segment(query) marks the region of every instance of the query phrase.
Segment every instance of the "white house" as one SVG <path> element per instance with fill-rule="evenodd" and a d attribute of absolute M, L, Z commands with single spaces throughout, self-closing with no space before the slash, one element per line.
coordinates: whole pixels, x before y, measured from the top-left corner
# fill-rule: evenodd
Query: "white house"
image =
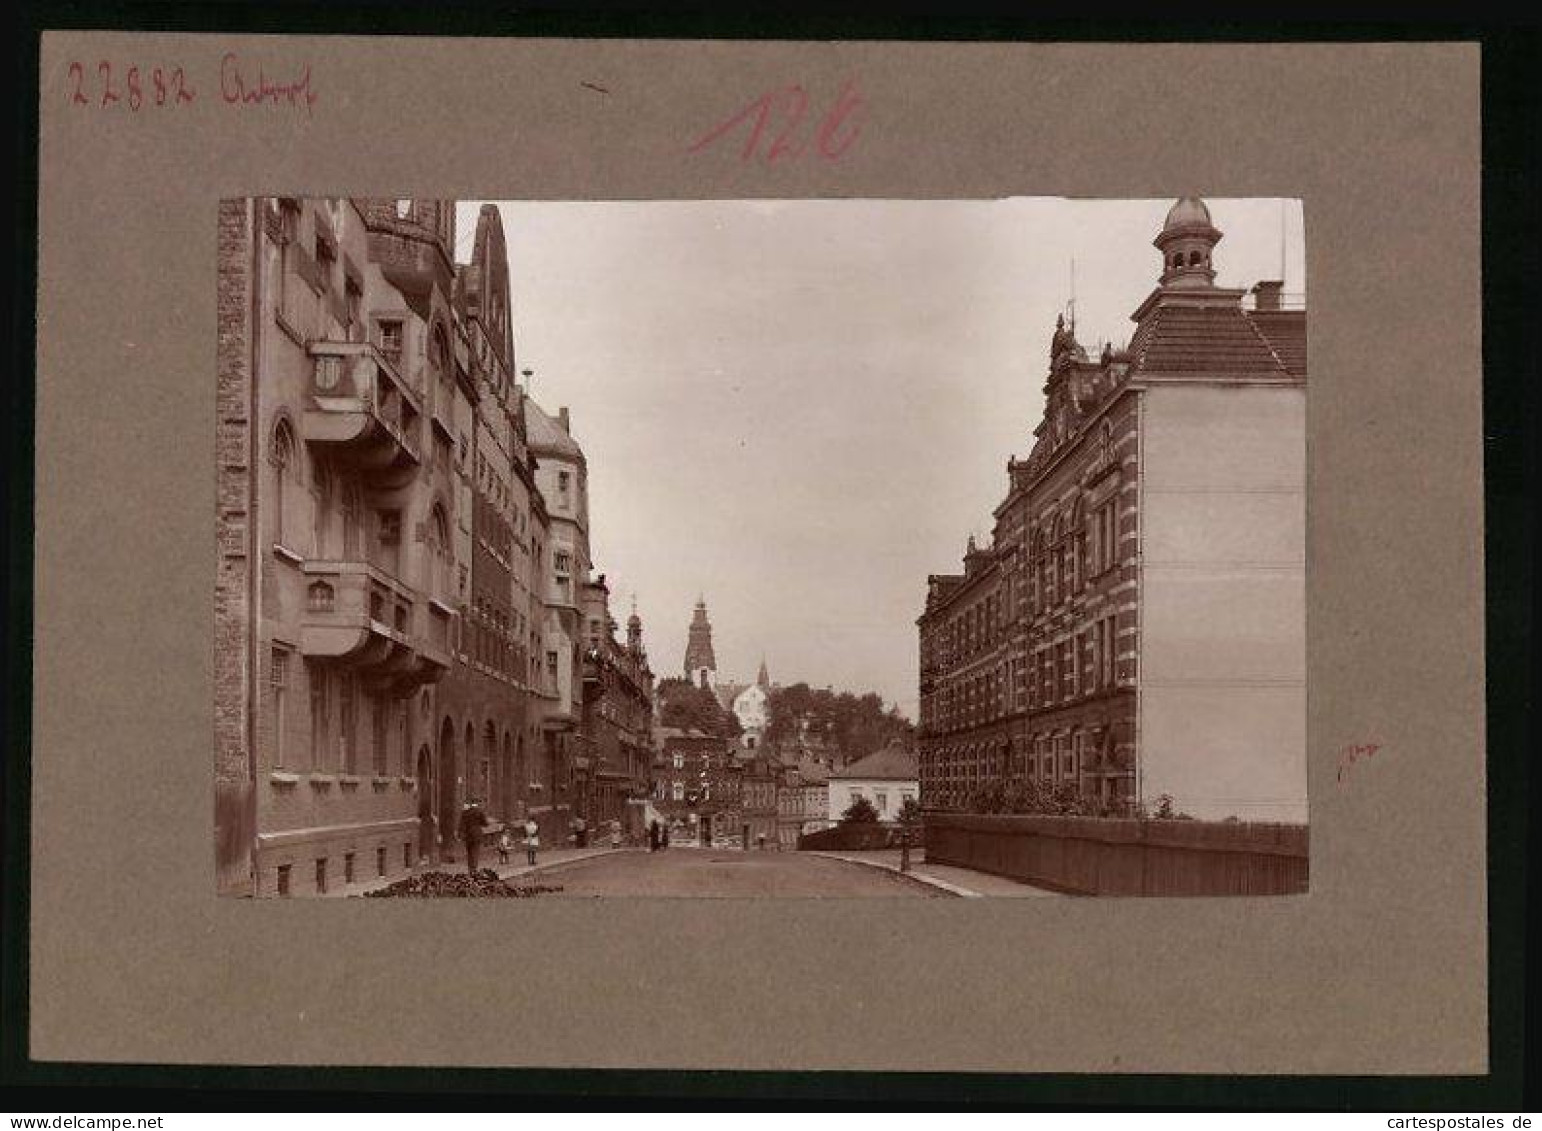
<path fill-rule="evenodd" d="M 904 800 L 919 800 L 919 776 L 916 755 L 892 744 L 828 775 L 828 811 L 831 819 L 836 820 L 861 796 L 872 803 L 882 821 L 897 821 Z"/>

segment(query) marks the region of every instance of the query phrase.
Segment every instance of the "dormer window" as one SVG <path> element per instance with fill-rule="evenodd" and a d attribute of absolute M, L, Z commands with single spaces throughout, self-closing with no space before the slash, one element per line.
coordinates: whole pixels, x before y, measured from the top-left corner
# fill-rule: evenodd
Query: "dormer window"
<path fill-rule="evenodd" d="M 413 200 L 404 198 L 396 200 L 395 207 L 396 215 L 398 219 L 408 220 L 412 218 L 413 208 Z"/>

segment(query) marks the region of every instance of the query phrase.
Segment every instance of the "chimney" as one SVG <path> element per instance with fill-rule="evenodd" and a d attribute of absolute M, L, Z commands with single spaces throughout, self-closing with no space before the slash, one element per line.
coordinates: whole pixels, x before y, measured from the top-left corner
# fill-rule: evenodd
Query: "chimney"
<path fill-rule="evenodd" d="M 1251 289 L 1255 299 L 1255 309 L 1259 311 L 1276 311 L 1281 309 L 1281 295 L 1283 287 L 1283 281 L 1260 281 Z"/>
<path fill-rule="evenodd" d="M 568 406 L 559 407 L 558 420 L 560 426 L 564 432 L 570 433 L 570 418 Z"/>

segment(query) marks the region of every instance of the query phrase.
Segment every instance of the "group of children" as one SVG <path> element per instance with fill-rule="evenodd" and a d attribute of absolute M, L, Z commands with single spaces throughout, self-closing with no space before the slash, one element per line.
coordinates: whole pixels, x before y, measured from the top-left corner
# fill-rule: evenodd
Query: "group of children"
<path fill-rule="evenodd" d="M 539 847 L 539 827 L 533 818 L 527 820 L 523 827 L 523 840 L 529 865 L 534 866 L 537 862 L 537 854 Z M 499 832 L 496 844 L 501 863 L 508 863 L 514 847 L 514 839 L 509 825 L 505 824 Z M 609 823 L 610 843 L 612 848 L 619 849 L 622 845 L 621 823 L 617 820 L 613 820 Z"/>

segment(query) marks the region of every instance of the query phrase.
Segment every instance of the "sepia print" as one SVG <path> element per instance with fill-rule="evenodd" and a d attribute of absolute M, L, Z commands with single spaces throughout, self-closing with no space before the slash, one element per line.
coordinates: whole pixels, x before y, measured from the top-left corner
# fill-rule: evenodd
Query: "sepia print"
<path fill-rule="evenodd" d="M 219 893 L 261 897 L 991 897 L 1284 895 L 1308 890 L 1305 632 L 1306 276 L 1299 201 L 1168 200 L 748 201 L 569 203 L 282 197 L 225 200 L 219 207 L 214 838 Z"/>

